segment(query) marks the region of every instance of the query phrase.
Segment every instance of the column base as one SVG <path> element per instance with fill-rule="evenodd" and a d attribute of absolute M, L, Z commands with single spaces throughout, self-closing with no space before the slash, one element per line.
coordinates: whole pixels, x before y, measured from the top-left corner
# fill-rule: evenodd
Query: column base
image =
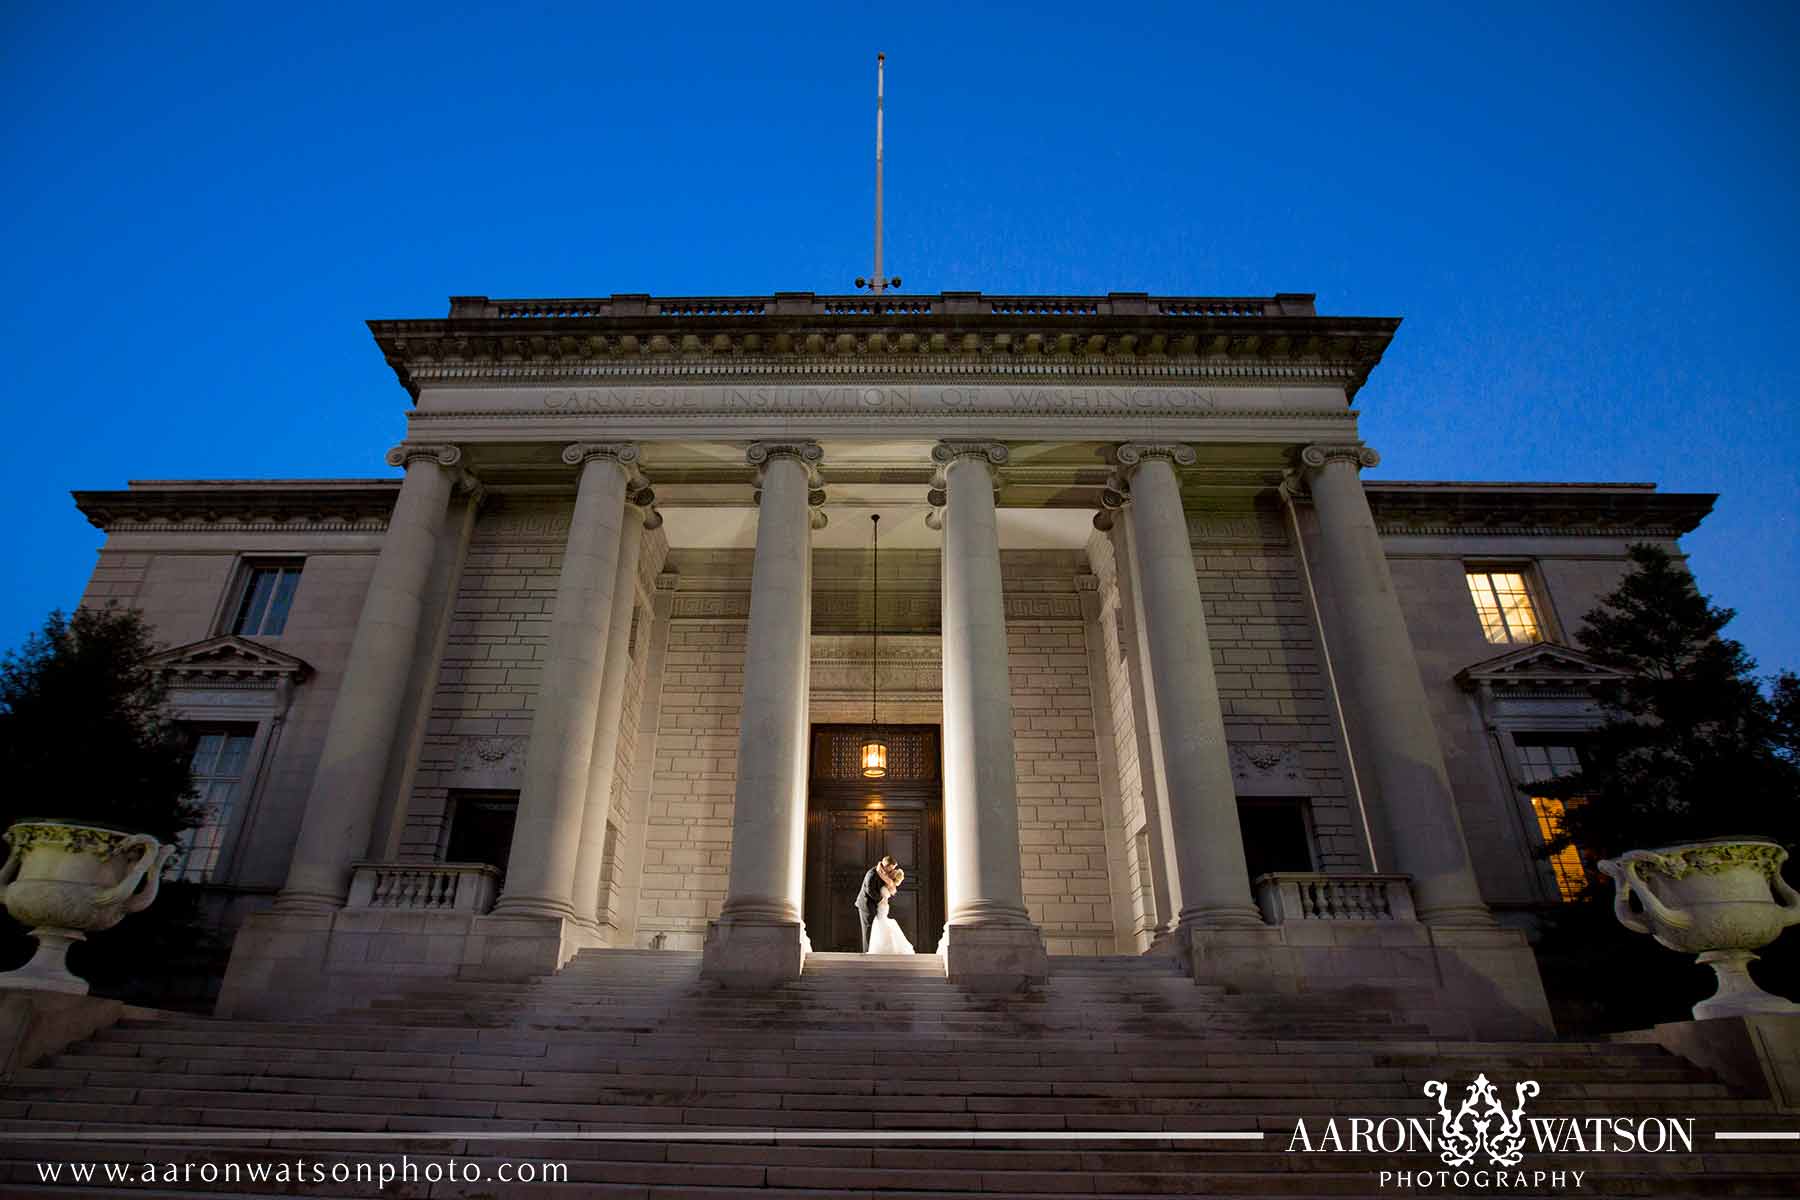
<path fill-rule="evenodd" d="M 1048 960 L 1041 933 L 1037 927 L 1031 924 L 998 926 L 950 924 L 946 926 L 937 951 L 945 960 L 946 973 L 950 982 L 974 991 L 999 993 L 1024 991 L 1044 983 L 1048 976 Z"/>
<path fill-rule="evenodd" d="M 1485 905 L 1466 905 L 1433 909 L 1418 908 L 1418 919 L 1431 926 L 1449 928 L 1494 929 L 1499 927 L 1499 922 Z"/>
<path fill-rule="evenodd" d="M 1253 903 L 1213 908 L 1186 908 L 1179 916 L 1176 927 L 1177 932 L 1190 929 L 1256 928 L 1265 927 L 1264 915 Z"/>
<path fill-rule="evenodd" d="M 766 990 L 799 979 L 810 945 L 802 923 L 781 921 L 721 921 L 709 922 L 702 958 L 701 976 L 733 990 Z"/>

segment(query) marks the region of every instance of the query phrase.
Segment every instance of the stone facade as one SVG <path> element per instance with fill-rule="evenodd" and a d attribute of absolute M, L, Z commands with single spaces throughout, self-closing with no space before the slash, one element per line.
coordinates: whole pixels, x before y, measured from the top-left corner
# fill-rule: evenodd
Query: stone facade
<path fill-rule="evenodd" d="M 141 606 L 171 649 L 176 703 L 197 727 L 240 731 L 251 743 L 206 881 L 222 924 L 241 929 L 222 1009 L 268 1013 L 326 977 L 352 992 L 388 969 L 478 977 L 549 973 L 582 945 L 699 950 L 728 982 L 742 958 L 806 952 L 796 875 L 819 847 L 795 840 L 807 817 L 804 729 L 868 720 L 875 624 L 883 723 L 941 726 L 946 740 L 939 813 L 948 887 L 947 968 L 973 986 L 1029 986 L 1042 955 L 1185 955 L 1197 978 L 1290 990 L 1375 982 L 1459 994 L 1466 1028 L 1541 1027 L 1541 995 L 1516 926 L 1558 896 L 1523 783 L 1532 739 L 1573 736 L 1594 720 L 1567 635 L 1620 574 L 1632 541 L 1675 543 L 1711 503 L 1638 485 L 1367 484 L 1350 409 L 1396 323 L 1314 315 L 1309 296 L 1250 301 L 943 297 L 877 302 L 793 295 L 761 300 L 454 301 L 449 321 L 372 322 L 377 340 L 417 404 L 395 462 L 408 481 L 176 482 L 76 495 L 107 538 L 84 600 Z M 1525 579 L 1546 656 L 1515 660 L 1482 629 L 1467 577 L 1485 569 Z M 255 571 L 299 570 L 283 626 L 237 629 Z M 807 549 L 806 612 L 773 611 L 775 535 Z M 518 804 L 510 856 L 462 864 L 483 811 L 503 827 Z M 881 597 L 872 607 L 866 518 L 882 513 Z M 606 612 L 557 609 L 576 595 L 630 621 L 615 638 Z M 1483 980 L 1508 1011 L 1472 1017 Z M 797 675 L 756 674 L 785 653 Z M 550 744 L 550 728 L 576 731 L 580 746 Z M 352 668 L 355 721 L 339 709 Z M 1261 882 L 1245 864 L 1284 864 Z"/>

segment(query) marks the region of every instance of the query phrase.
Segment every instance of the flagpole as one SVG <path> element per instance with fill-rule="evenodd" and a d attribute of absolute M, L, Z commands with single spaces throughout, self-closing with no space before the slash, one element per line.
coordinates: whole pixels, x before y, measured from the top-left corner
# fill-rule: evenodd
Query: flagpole
<path fill-rule="evenodd" d="M 884 53 L 877 53 L 877 108 L 875 174 L 874 258 L 871 284 L 872 290 L 879 295 L 885 288 L 886 283 L 883 271 L 882 241 L 883 237 L 883 131 Z"/>

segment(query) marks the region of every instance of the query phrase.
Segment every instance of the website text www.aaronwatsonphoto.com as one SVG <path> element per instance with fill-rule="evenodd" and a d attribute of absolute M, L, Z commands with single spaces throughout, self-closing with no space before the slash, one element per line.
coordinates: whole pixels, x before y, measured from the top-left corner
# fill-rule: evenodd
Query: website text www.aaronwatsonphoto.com
<path fill-rule="evenodd" d="M 113 1185 L 263 1185 L 328 1184 L 389 1186 L 444 1183 L 556 1184 L 569 1182 L 569 1164 L 557 1161 L 502 1161 L 489 1168 L 480 1163 L 456 1158 L 416 1160 L 404 1155 L 398 1161 L 324 1161 L 299 1157 L 242 1162 L 180 1161 L 106 1161 L 37 1163 L 38 1182 Z"/>

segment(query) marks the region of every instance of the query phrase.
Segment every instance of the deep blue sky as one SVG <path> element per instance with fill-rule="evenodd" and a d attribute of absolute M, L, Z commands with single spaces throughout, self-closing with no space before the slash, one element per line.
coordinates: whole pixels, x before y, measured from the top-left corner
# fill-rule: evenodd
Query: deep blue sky
<path fill-rule="evenodd" d="M 4 282 L 6 584 L 0 599 L 0 645 L 14 645 L 51 607 L 76 601 L 100 539 L 68 502 L 69 488 L 121 486 L 129 478 L 381 475 L 407 401 L 360 323 L 367 317 L 442 316 L 450 293 L 527 296 L 843 291 L 868 265 L 873 52 L 889 53 L 888 265 L 913 291 L 1244 294 L 1315 290 L 1322 312 L 1405 316 L 1406 326 L 1358 403 L 1384 478 L 1656 481 L 1667 489 L 1722 492 L 1716 514 L 1686 542 L 1704 589 L 1742 613 L 1732 630 L 1768 670 L 1800 666 L 1794 604 L 1800 416 L 1794 352 L 1800 253 L 1796 222 L 1800 5 L 1377 6 L 1288 4 L 1266 17 L 1236 5 L 531 6 L 7 5 L 0 19 L 0 277 Z"/>

